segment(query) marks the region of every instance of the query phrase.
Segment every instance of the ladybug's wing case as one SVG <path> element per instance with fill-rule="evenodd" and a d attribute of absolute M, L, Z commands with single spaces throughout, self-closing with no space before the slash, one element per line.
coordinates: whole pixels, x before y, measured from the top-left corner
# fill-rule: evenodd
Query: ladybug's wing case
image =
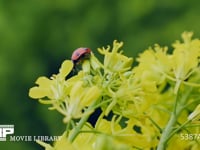
<path fill-rule="evenodd" d="M 72 55 L 71 60 L 78 60 L 80 56 L 80 54 L 77 50 L 75 51 L 74 51 Z"/>
<path fill-rule="evenodd" d="M 88 54 L 92 51 L 88 48 L 79 48 L 77 49 L 73 52 L 73 53 L 71 57 L 71 59 L 73 62 L 77 62 L 86 54 Z"/>
<path fill-rule="evenodd" d="M 80 56 L 80 52 L 77 50 L 79 49 L 76 50 L 72 53 L 71 60 L 76 61 L 74 60 L 78 60 Z"/>
<path fill-rule="evenodd" d="M 79 69 L 80 65 L 78 65 L 82 63 L 79 63 L 82 61 L 80 60 L 87 59 L 88 57 L 88 56 L 91 52 L 90 48 L 81 48 L 83 47 L 76 49 L 72 54 L 71 59 L 73 63 L 74 64 L 73 69 L 67 77 L 68 78 L 72 76 L 77 74 L 77 73 L 80 68 Z"/>

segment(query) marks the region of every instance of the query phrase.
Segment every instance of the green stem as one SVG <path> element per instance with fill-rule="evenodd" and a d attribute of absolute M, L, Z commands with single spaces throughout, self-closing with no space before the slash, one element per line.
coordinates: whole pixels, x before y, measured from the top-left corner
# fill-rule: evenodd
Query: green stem
<path fill-rule="evenodd" d="M 187 120 L 186 122 L 181 125 L 181 126 L 174 130 L 171 134 L 167 139 L 166 141 L 170 140 L 171 137 L 184 127 L 189 123 L 191 122 L 191 120 Z"/>
<path fill-rule="evenodd" d="M 188 88 L 188 90 L 183 94 L 185 95 L 180 96 L 180 94 L 179 90 L 177 91 L 176 100 L 174 106 L 173 113 L 172 111 L 171 116 L 161 136 L 160 142 L 159 142 L 157 150 L 165 150 L 167 146 L 167 144 L 169 140 L 175 133 L 173 133 L 174 129 L 174 125 L 175 126 L 180 115 L 184 108 L 184 106 L 186 103 L 191 92 L 192 88 Z"/>
<path fill-rule="evenodd" d="M 154 126 L 160 131 L 158 132 L 162 133 L 162 128 L 149 116 L 148 115 L 149 120 L 154 124 L 152 125 L 156 125 Z"/>
<path fill-rule="evenodd" d="M 173 127 L 177 120 L 177 117 L 173 112 L 168 123 L 162 134 L 159 144 L 157 150 L 165 150 L 167 143 L 168 136 L 170 135 L 174 128 Z"/>
<path fill-rule="evenodd" d="M 94 103 L 88 107 L 89 108 L 85 111 L 85 115 L 86 114 L 88 115 L 83 116 L 76 127 L 75 127 L 73 131 L 72 129 L 72 133 L 68 136 L 70 137 L 68 138 L 70 142 L 73 142 L 74 140 L 80 132 L 80 131 L 84 125 L 87 121 L 90 115 L 91 114 L 87 114 L 87 113 L 92 111 L 93 109 L 94 111 L 95 106 L 97 101 L 94 101 Z"/>

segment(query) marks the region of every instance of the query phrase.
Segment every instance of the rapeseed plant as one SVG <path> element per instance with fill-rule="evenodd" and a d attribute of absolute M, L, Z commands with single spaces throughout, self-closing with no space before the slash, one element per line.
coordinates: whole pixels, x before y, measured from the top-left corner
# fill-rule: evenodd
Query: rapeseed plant
<path fill-rule="evenodd" d="M 53 146 L 47 143 L 40 141 L 36 141 L 47 150 L 64 150 L 62 149 L 77 150 L 81 149 L 90 150 L 155 150 L 166 150 L 180 149 L 197 150 L 200 146 L 200 100 L 199 96 L 200 90 L 200 70 L 199 66 L 200 50 L 200 39 L 192 39 L 192 32 L 183 32 L 182 37 L 183 41 L 176 41 L 173 45 L 173 49 L 172 53 L 168 53 L 168 47 L 162 47 L 157 44 L 153 47 L 148 48 L 135 59 L 139 65 L 133 66 L 133 58 L 125 56 L 121 49 L 124 43 L 115 41 L 112 46 L 98 48 L 99 53 L 103 55 L 104 59 L 102 63 L 91 51 L 90 57 L 82 61 L 81 65 L 82 67 L 80 71 L 69 79 L 68 76 L 75 66 L 71 60 L 65 60 L 62 64 L 59 73 L 49 78 L 45 77 L 39 77 L 36 82 L 37 86 L 30 89 L 29 96 L 35 99 L 39 99 L 40 103 L 50 105 L 49 109 L 57 111 L 63 115 L 63 121 L 66 125 L 66 129 L 59 141 L 55 142 Z M 96 109 L 101 109 L 101 113 L 93 127 L 87 120 L 94 113 Z"/>

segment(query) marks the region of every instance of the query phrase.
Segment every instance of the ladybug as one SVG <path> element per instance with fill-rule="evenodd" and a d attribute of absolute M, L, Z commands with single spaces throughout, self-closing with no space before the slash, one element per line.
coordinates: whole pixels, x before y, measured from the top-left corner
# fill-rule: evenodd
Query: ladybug
<path fill-rule="evenodd" d="M 88 58 L 90 56 L 91 50 L 90 48 L 86 48 L 80 47 L 82 48 L 78 48 L 75 50 L 74 51 L 72 54 L 71 59 L 74 65 L 73 68 L 66 78 L 66 79 L 70 78 L 78 73 L 78 72 L 81 68 L 81 61 L 83 61 L 83 60 Z"/>
<path fill-rule="evenodd" d="M 76 64 L 79 63 L 82 59 L 88 57 L 90 55 L 91 51 L 91 49 L 89 48 L 84 48 L 83 47 L 76 49 L 72 54 L 71 59 L 75 65 Z"/>

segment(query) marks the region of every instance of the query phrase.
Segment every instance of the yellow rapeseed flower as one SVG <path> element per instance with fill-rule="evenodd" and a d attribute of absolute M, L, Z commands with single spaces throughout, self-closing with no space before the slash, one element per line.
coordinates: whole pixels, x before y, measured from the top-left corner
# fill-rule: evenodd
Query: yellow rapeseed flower
<path fill-rule="evenodd" d="M 194 73 L 197 68 L 199 63 L 200 49 L 200 40 L 193 40 L 191 39 L 193 34 L 192 32 L 185 32 L 182 34 L 183 42 L 182 44 L 180 41 L 177 41 L 174 45 L 173 43 L 174 50 L 172 56 L 172 61 L 173 61 L 172 65 L 172 69 L 175 77 L 176 83 L 175 89 L 175 93 L 177 93 L 177 91 L 182 81 L 186 80 L 187 79 Z"/>
<path fill-rule="evenodd" d="M 133 60 L 134 59 L 125 56 L 121 54 L 123 52 L 118 52 L 120 48 L 121 48 L 123 44 L 122 42 L 117 42 L 116 39 L 113 43 L 113 48 L 110 52 L 110 48 L 109 45 L 106 49 L 104 48 L 100 49 L 100 47 L 98 50 L 100 53 L 104 55 L 104 66 L 106 71 L 113 72 L 124 72 L 131 68 L 131 67 Z"/>
<path fill-rule="evenodd" d="M 36 82 L 37 86 L 34 87 L 29 90 L 29 96 L 36 99 L 41 98 L 48 97 L 46 98 L 53 99 L 58 99 L 62 97 L 64 93 L 64 83 L 65 77 L 69 74 L 73 67 L 73 63 L 71 61 L 67 60 L 63 62 L 59 71 L 59 74 L 55 75 L 54 75 L 49 79 L 46 77 L 39 77 Z"/>

